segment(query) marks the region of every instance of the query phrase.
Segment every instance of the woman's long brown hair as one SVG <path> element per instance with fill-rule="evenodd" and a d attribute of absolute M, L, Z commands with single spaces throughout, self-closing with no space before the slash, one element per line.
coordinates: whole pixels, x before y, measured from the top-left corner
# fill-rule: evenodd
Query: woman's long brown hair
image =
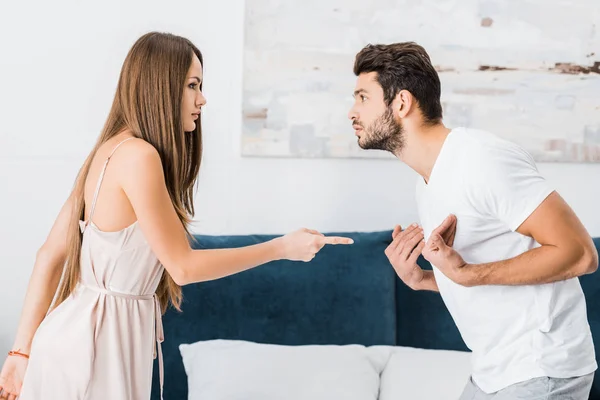
<path fill-rule="evenodd" d="M 92 160 L 98 149 L 110 139 L 125 130 L 153 145 L 158 152 L 162 161 L 167 189 L 178 216 L 190 237 L 188 225 L 194 213 L 193 193 L 201 162 L 202 146 L 201 119 L 197 120 L 195 132 L 185 132 L 182 123 L 181 103 L 187 75 L 195 53 L 203 66 L 202 54 L 189 40 L 172 34 L 153 32 L 143 35 L 133 46 L 124 61 L 113 103 L 105 125 L 97 142 L 80 170 L 75 183 L 72 196 L 74 204 L 68 235 L 68 249 L 65 268 L 55 301 L 54 308 L 66 300 L 74 290 L 80 280 L 80 259 L 82 240 L 79 221 L 84 219 L 84 188 Z M 170 303 L 179 311 L 183 295 L 181 289 L 165 270 L 156 292 L 164 311 Z"/>

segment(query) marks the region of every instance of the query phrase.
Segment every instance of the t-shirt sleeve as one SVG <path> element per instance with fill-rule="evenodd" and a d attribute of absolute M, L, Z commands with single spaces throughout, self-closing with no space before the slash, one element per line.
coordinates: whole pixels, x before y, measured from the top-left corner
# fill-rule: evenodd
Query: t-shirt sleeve
<path fill-rule="evenodd" d="M 519 146 L 513 143 L 505 141 L 498 141 L 492 146 L 486 146 L 478 157 L 479 165 L 471 170 L 477 177 L 472 181 L 476 182 L 477 188 L 475 198 L 483 212 L 505 223 L 512 231 L 516 231 L 519 227 L 539 206 L 554 190 L 546 180 L 539 172 L 531 155 Z"/>

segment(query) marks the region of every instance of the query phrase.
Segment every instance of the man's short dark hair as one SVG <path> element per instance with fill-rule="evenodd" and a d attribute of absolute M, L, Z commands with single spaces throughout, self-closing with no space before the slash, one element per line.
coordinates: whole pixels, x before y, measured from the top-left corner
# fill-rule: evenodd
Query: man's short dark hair
<path fill-rule="evenodd" d="M 442 119 L 441 94 L 441 86 L 438 74 L 432 64 L 429 56 L 423 47 L 413 42 L 404 42 L 386 45 L 379 44 L 375 45 L 370 44 L 363 48 L 356 56 L 353 73 L 357 76 L 363 73 L 376 72 L 378 83 L 382 86 L 386 105 L 390 106 L 393 100 L 401 90 L 408 90 L 417 101 L 426 123 L 431 124 L 440 123 Z"/>

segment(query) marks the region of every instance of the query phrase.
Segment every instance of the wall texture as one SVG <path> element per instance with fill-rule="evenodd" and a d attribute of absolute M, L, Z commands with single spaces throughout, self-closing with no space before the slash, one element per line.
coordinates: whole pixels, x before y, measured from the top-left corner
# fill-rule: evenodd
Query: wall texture
<path fill-rule="evenodd" d="M 471 126 L 492 131 L 526 147 L 538 161 L 600 162 L 600 36 L 597 25 L 600 20 L 600 1 L 596 0 L 475 0 L 463 1 L 425 0 L 419 1 L 385 0 L 359 1 L 309 0 L 298 2 L 279 0 L 246 0 L 242 153 L 251 156 L 308 157 L 387 157 L 381 152 L 359 150 L 346 116 L 355 80 L 352 71 L 354 56 L 366 43 L 385 43 L 415 41 L 427 49 L 440 75 L 445 122 L 449 126 Z"/>

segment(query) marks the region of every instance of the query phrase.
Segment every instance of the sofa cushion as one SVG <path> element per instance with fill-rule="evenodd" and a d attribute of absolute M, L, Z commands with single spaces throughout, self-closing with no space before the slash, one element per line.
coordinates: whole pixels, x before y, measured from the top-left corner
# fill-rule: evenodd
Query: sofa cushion
<path fill-rule="evenodd" d="M 440 350 L 431 350 L 395 347 L 381 376 L 381 383 L 379 400 L 421 400 L 444 399 L 458 399 L 469 379 L 471 369 L 470 360 L 471 354 L 467 352 Z"/>
<path fill-rule="evenodd" d="M 333 399 L 356 400 L 378 400 L 380 381 L 379 376 L 389 356 L 389 350 L 378 351 L 358 345 L 337 346 L 329 345 L 287 346 L 264 344 L 242 341 L 216 340 L 181 345 L 180 349 L 188 378 L 189 392 L 189 400 L 217 399 L 228 400 L 258 399 L 263 400 L 329 400 Z"/>

